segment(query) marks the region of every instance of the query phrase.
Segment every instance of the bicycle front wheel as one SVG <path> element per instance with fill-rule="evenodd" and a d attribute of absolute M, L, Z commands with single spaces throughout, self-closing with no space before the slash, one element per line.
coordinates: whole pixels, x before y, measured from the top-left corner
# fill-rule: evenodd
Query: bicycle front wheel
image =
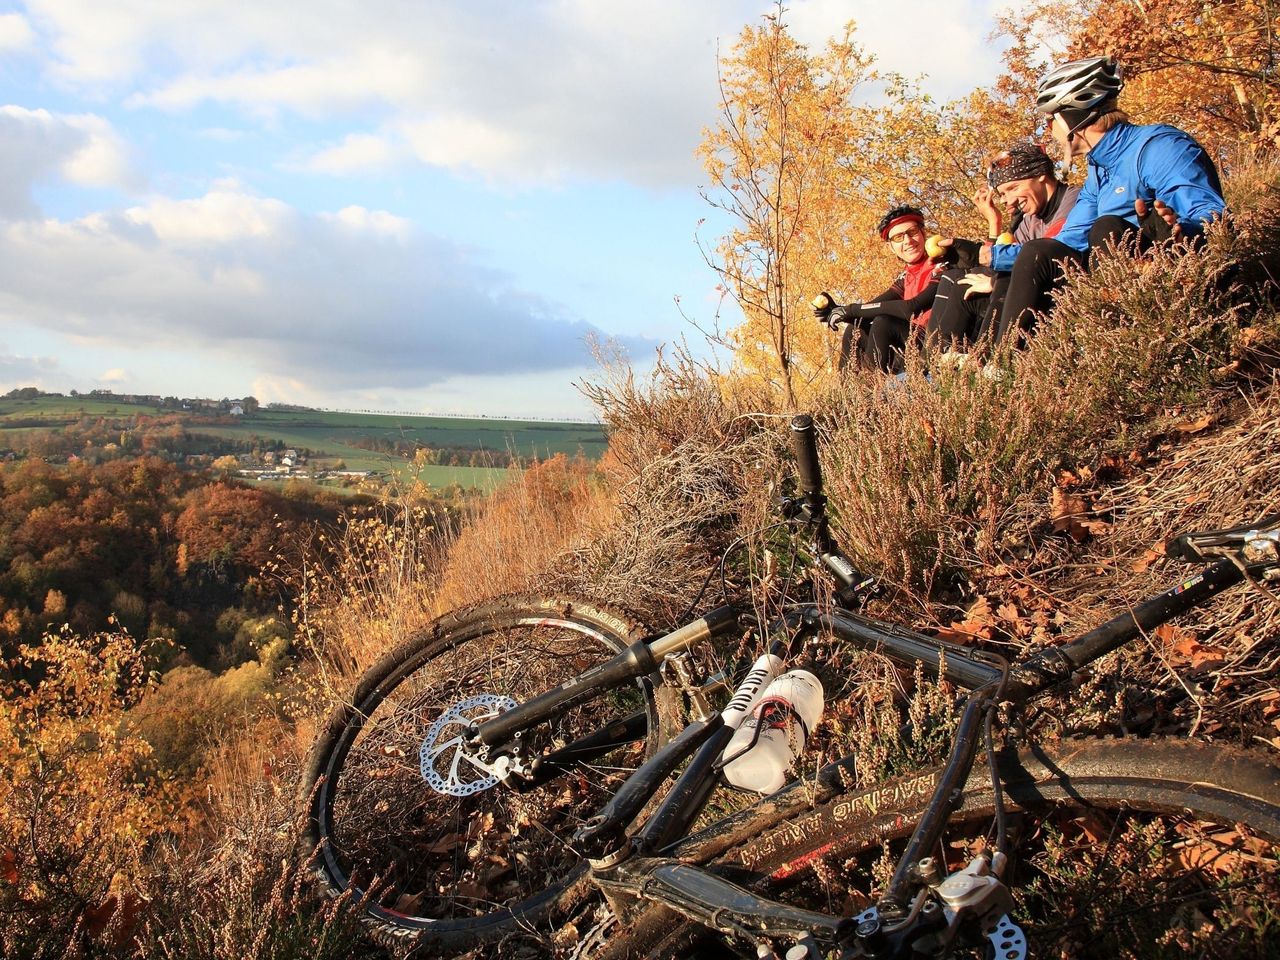
<path fill-rule="evenodd" d="M 1062 743 L 1053 752 L 1002 757 L 1014 852 L 1006 879 L 1015 894 L 1015 919 L 1028 935 L 1030 956 L 1071 958 L 1270 957 L 1280 928 L 1280 771 L 1270 759 L 1230 748 L 1187 741 L 1086 741 Z M 817 806 L 771 797 L 754 817 L 749 810 L 678 844 L 669 854 L 695 862 L 712 860 L 711 868 L 773 899 L 836 915 L 852 916 L 873 904 L 929 799 L 940 770 L 931 770 L 859 792 L 844 792 L 833 775 Z M 690 956 L 709 934 L 660 907 L 651 907 L 632 920 L 599 956 L 612 960 Z M 994 805 L 986 767 L 975 770 L 936 856 L 954 871 L 988 844 Z"/>
<path fill-rule="evenodd" d="M 372 931 L 383 943 L 418 941 L 437 956 L 525 937 L 544 938 L 549 925 L 585 894 L 584 866 L 565 843 L 570 835 L 657 746 L 659 725 L 652 677 L 610 691 L 525 733 L 526 756 L 534 757 L 629 718 L 627 741 L 591 756 L 536 790 L 518 794 L 467 757 L 458 737 L 464 728 L 558 685 L 619 652 L 642 634 L 626 616 L 576 600 L 510 598 L 448 614 L 367 670 L 350 702 L 337 706 L 309 756 L 301 793 L 306 816 L 305 852 L 327 893 L 363 899 Z"/>

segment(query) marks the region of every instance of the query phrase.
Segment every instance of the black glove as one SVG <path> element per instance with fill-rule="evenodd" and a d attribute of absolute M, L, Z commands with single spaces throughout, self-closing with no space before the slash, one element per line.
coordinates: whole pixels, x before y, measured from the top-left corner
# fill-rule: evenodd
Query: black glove
<path fill-rule="evenodd" d="M 829 319 L 833 310 L 837 305 L 828 293 L 824 291 L 813 298 L 811 303 L 815 317 L 818 321 L 834 328 Z"/>
<path fill-rule="evenodd" d="M 979 265 L 979 257 L 982 243 L 961 238 L 955 238 L 950 249 L 955 253 L 947 262 L 966 270 L 970 270 Z"/>
<path fill-rule="evenodd" d="M 825 322 L 833 330 L 837 330 L 841 324 L 854 323 L 861 319 L 861 304 L 847 304 L 845 305 L 836 305 L 830 312 Z"/>

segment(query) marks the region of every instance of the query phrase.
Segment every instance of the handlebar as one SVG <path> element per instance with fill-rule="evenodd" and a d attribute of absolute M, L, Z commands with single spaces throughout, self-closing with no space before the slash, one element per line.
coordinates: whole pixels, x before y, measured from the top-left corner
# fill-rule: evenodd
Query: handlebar
<path fill-rule="evenodd" d="M 791 421 L 793 446 L 797 464 L 801 491 L 808 496 L 821 495 L 823 488 L 822 479 L 816 444 L 816 434 L 812 417 L 808 414 L 797 414 Z"/>

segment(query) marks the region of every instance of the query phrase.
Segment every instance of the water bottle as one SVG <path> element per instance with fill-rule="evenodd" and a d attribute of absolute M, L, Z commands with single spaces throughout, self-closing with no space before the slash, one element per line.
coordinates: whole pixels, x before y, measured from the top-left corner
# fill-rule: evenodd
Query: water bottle
<path fill-rule="evenodd" d="M 755 661 L 747 675 L 722 713 L 726 727 L 737 730 L 750 715 L 761 698 L 765 690 L 782 671 L 783 661 L 777 656 L 766 653 Z"/>
<path fill-rule="evenodd" d="M 741 725 L 722 754 L 726 761 L 723 771 L 726 780 L 735 787 L 764 794 L 775 792 L 785 783 L 787 772 L 796 756 L 803 748 L 808 735 L 820 720 L 823 709 L 823 689 L 817 677 L 806 670 L 793 670 L 774 679 L 761 695 L 750 716 Z"/>

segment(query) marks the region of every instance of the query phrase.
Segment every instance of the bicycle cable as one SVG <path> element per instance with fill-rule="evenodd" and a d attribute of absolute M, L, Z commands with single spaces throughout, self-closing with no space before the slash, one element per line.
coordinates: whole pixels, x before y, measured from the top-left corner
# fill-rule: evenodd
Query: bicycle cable
<path fill-rule="evenodd" d="M 701 602 L 713 578 L 719 571 L 722 588 L 722 597 L 728 602 L 728 589 L 725 574 L 725 564 L 729 555 L 749 538 L 786 525 L 788 521 L 781 521 L 755 530 L 746 532 L 733 540 L 724 550 L 717 564 L 710 569 L 693 601 L 681 616 L 677 618 L 675 622 L 680 623 L 691 617 Z"/>
<path fill-rule="evenodd" d="M 1001 655 L 988 651 L 980 651 L 984 658 L 994 661 L 1001 668 L 1001 675 L 997 683 L 995 692 L 987 707 L 984 723 L 984 734 L 988 765 L 992 782 L 997 852 L 1007 856 L 1007 813 L 1004 808 L 1003 788 L 1000 781 L 994 748 L 993 726 L 1000 700 L 1006 688 L 1010 668 L 1009 661 Z"/>

